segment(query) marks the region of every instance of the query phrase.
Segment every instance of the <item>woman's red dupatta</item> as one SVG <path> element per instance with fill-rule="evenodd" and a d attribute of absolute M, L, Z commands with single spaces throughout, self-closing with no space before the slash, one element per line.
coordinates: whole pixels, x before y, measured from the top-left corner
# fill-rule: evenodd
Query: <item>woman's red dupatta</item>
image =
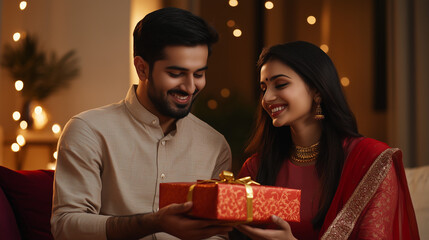
<path fill-rule="evenodd" d="M 358 224 L 358 217 L 365 212 L 367 203 L 361 199 L 370 200 L 384 177 L 383 172 L 387 173 L 391 163 L 395 168 L 399 183 L 398 199 L 398 204 L 393 225 L 392 239 L 399 239 L 403 240 L 410 239 L 419 239 L 418 230 L 414 210 L 412 204 L 402 161 L 402 152 L 398 149 L 392 149 L 386 144 L 370 138 L 365 138 L 358 143 L 351 151 L 346 161 L 336 193 L 327 214 L 319 235 L 323 239 L 348 239 L 353 230 Z M 361 181 L 363 183 L 358 187 Z"/>

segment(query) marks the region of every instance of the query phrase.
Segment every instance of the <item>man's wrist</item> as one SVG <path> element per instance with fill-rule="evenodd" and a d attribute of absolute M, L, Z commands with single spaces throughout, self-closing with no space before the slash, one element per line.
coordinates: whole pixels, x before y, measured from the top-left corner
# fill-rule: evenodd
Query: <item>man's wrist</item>
<path fill-rule="evenodd" d="M 129 216 L 113 216 L 107 219 L 106 226 L 106 233 L 107 239 L 111 240 L 130 239 L 141 238 L 148 235 L 158 232 L 160 228 L 154 220 L 154 213 L 149 213 L 145 214 L 140 214 Z"/>

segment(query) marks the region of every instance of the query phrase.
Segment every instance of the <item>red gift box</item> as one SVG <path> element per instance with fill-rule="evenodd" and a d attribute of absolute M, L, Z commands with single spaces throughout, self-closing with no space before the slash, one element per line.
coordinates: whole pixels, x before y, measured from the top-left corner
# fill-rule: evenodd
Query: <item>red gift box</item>
<path fill-rule="evenodd" d="M 190 191 L 190 187 L 194 185 L 192 192 L 193 207 L 190 214 L 193 216 L 200 218 L 220 220 L 228 222 L 244 222 L 249 221 L 248 216 L 248 208 L 249 210 L 246 188 L 243 184 L 217 183 L 185 183 L 176 182 L 172 183 L 160 183 L 159 207 L 161 208 L 172 203 L 183 203 L 187 201 L 188 192 Z M 270 186 L 250 185 L 253 192 L 253 200 L 251 199 L 250 214 L 254 223 L 267 223 L 271 222 L 270 216 L 275 215 L 287 221 L 300 222 L 300 206 L 301 190 Z"/>

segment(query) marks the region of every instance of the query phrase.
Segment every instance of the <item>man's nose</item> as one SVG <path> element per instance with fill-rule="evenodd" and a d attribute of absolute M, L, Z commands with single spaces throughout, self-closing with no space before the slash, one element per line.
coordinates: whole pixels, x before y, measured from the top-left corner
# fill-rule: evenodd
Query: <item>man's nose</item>
<path fill-rule="evenodd" d="M 196 88 L 194 76 L 191 74 L 185 78 L 183 83 L 181 85 L 181 89 L 190 95 L 191 95 L 195 92 Z"/>

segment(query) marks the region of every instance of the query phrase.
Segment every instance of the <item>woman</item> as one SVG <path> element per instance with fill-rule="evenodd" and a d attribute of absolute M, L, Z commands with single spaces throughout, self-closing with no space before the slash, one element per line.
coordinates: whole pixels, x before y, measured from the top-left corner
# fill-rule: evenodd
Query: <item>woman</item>
<path fill-rule="evenodd" d="M 278 225 L 278 229 L 262 229 L 240 224 L 236 229 L 254 239 L 418 239 L 418 230 L 404 172 L 400 150 L 390 148 L 384 143 L 361 136 L 358 132 L 356 122 L 343 94 L 335 67 L 329 57 L 316 46 L 306 42 L 293 42 L 265 49 L 261 54 L 258 63 L 258 69 L 260 74 L 261 106 L 255 131 L 245 152 L 252 155 L 244 164 L 240 172 L 240 177 L 249 176 L 262 184 L 301 189 L 301 223 L 288 223 L 273 215 L 273 222 Z"/>

